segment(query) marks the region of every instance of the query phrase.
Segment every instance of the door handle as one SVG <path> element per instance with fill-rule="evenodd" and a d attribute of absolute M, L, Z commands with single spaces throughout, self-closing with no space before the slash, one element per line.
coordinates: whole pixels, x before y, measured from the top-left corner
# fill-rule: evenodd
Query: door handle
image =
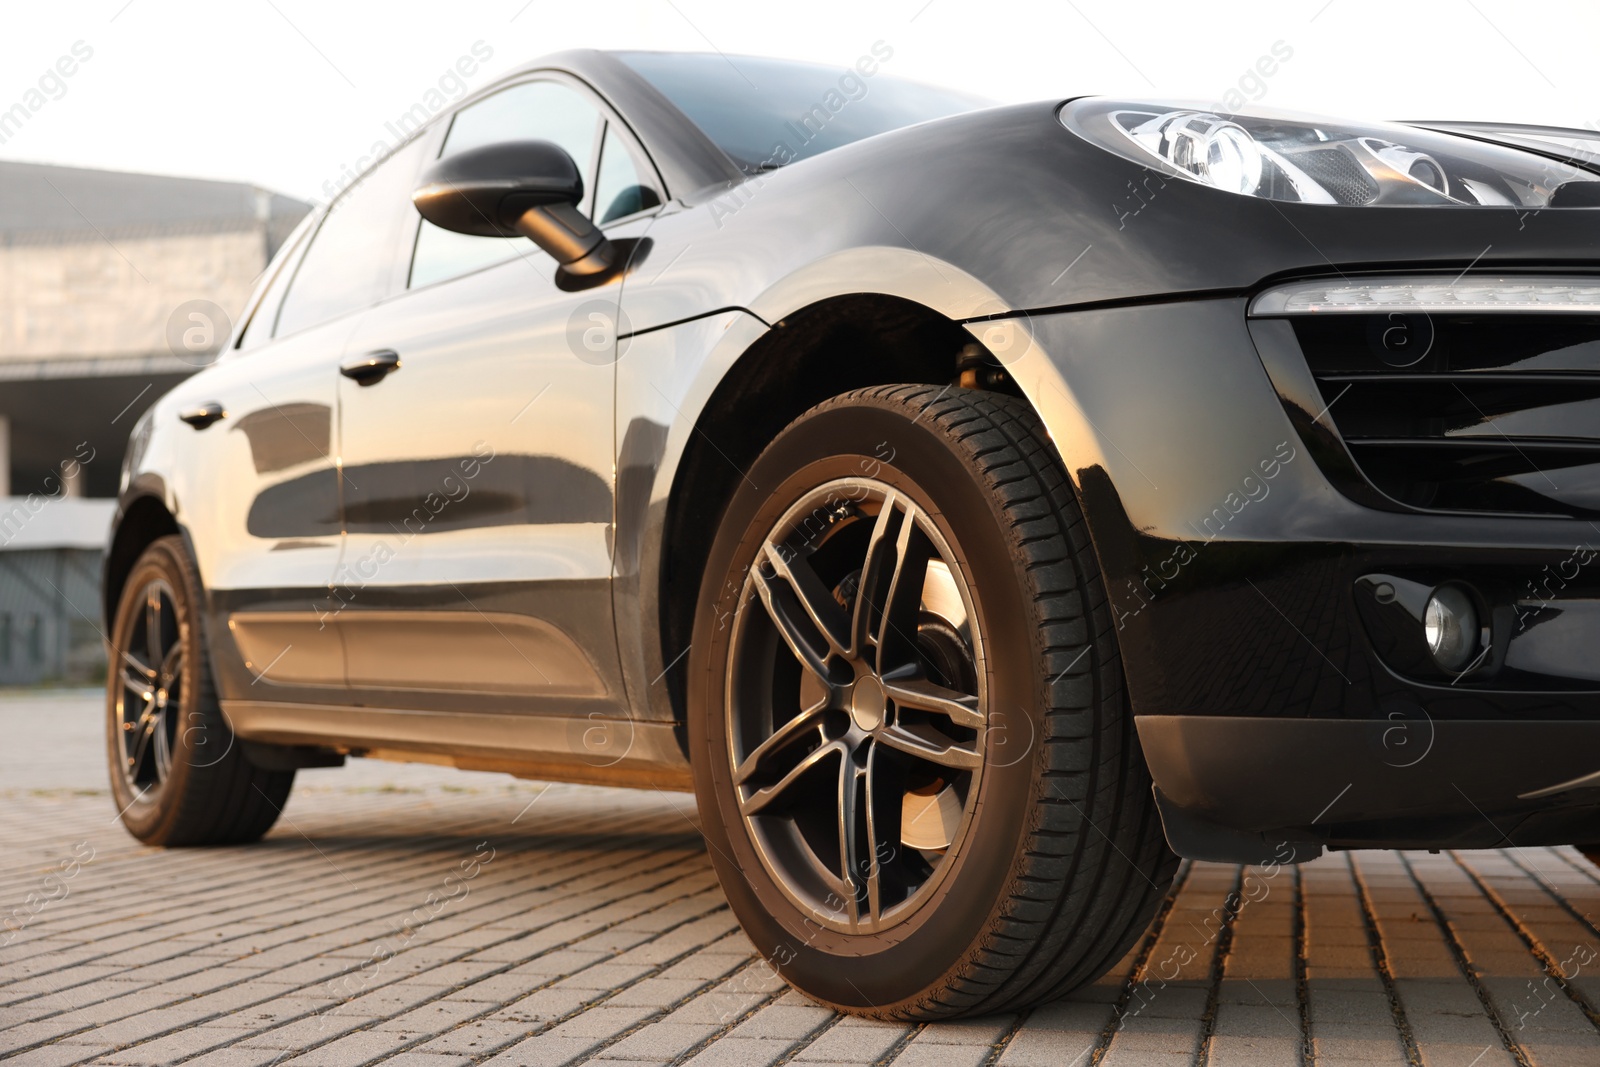
<path fill-rule="evenodd" d="M 179 415 L 180 420 L 188 424 L 197 430 L 204 430 L 214 423 L 226 417 L 226 412 L 222 404 L 216 401 L 210 401 L 199 406 L 181 411 Z"/>
<path fill-rule="evenodd" d="M 340 373 L 363 387 L 374 385 L 381 381 L 390 373 L 401 368 L 401 358 L 397 352 L 387 349 L 372 351 L 345 363 L 340 367 Z"/>

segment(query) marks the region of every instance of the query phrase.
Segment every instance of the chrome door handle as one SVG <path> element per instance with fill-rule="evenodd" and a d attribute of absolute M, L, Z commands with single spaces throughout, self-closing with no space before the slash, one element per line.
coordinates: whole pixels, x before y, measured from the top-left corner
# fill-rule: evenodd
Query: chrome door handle
<path fill-rule="evenodd" d="M 226 412 L 222 404 L 216 401 L 210 401 L 199 406 L 179 412 L 179 419 L 197 430 L 204 430 L 214 423 L 226 417 Z"/>
<path fill-rule="evenodd" d="M 345 363 L 340 368 L 340 374 L 355 381 L 361 386 L 371 386 L 381 381 L 392 372 L 401 368 L 401 358 L 397 352 L 387 349 L 370 352 Z"/>

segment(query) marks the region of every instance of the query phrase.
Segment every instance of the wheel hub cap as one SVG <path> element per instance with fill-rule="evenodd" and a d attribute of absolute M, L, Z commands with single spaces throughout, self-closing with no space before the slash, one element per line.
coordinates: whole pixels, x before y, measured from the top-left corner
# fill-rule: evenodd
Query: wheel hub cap
<path fill-rule="evenodd" d="M 866 674 L 855 682 L 851 689 L 849 697 L 849 713 L 855 726 L 864 733 L 871 733 L 877 730 L 883 723 L 887 709 L 887 698 L 882 684 L 873 674 Z"/>

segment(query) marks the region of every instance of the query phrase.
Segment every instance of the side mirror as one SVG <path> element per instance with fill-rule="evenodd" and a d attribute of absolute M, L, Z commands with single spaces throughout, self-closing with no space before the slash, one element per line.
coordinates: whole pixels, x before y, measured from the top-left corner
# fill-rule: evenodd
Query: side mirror
<path fill-rule="evenodd" d="M 566 272 L 583 278 L 609 272 L 620 257 L 600 229 L 575 209 L 583 194 L 582 174 L 568 153 L 555 144 L 542 141 L 515 141 L 480 146 L 440 160 L 426 171 L 412 198 L 422 217 L 443 229 L 476 236 L 525 236 L 558 261 Z"/>

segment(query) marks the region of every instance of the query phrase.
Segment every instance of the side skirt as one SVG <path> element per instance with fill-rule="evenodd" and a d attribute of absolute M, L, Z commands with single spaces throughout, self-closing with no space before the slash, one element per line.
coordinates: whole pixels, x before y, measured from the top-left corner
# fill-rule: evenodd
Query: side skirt
<path fill-rule="evenodd" d="M 246 741 L 275 745 L 310 746 L 361 757 L 451 765 L 462 769 L 506 772 L 521 777 L 603 785 L 688 791 L 693 789 L 690 769 L 673 724 L 585 716 L 517 715 L 421 711 L 255 701 L 222 701 L 223 712 L 236 735 Z"/>

